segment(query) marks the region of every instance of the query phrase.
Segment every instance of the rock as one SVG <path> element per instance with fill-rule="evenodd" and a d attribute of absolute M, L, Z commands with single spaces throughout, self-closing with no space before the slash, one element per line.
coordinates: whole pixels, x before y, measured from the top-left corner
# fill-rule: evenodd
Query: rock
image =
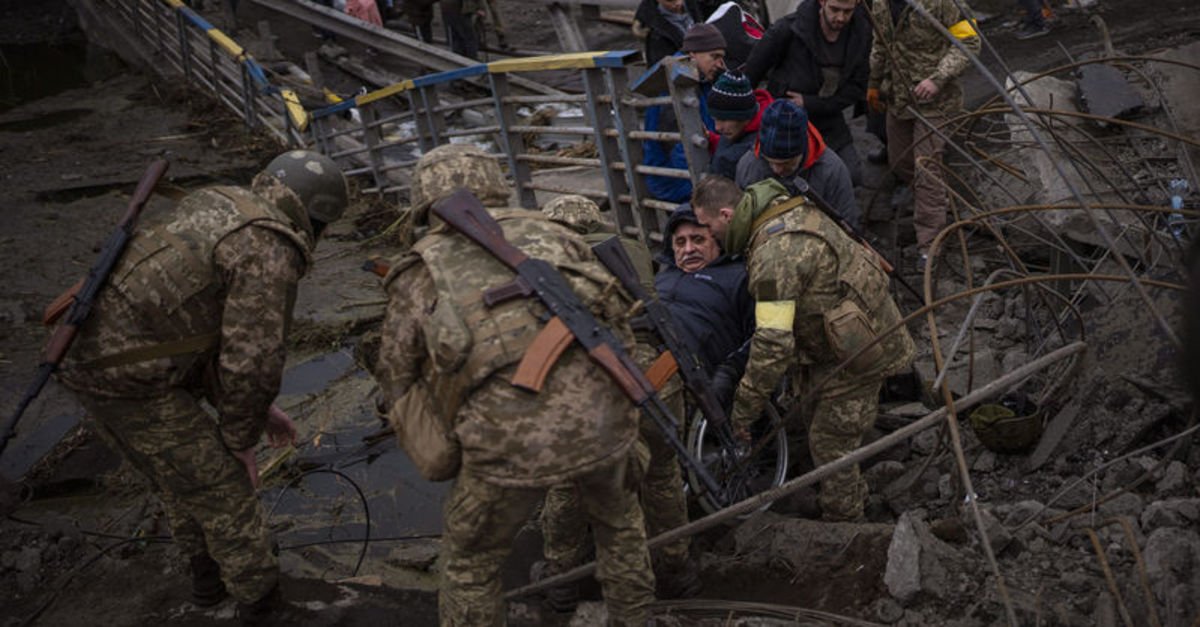
<path fill-rule="evenodd" d="M 883 623 L 890 624 L 897 622 L 904 616 L 904 610 L 900 605 L 890 598 L 881 598 L 875 603 L 874 612 L 875 616 Z"/>
<path fill-rule="evenodd" d="M 1152 503 L 1146 507 L 1141 516 L 1140 522 L 1143 532 L 1148 534 L 1157 529 L 1165 527 L 1190 527 L 1200 523 L 1200 498 L 1178 498 L 1158 501 Z"/>
<path fill-rule="evenodd" d="M 905 466 L 901 462 L 895 461 L 883 461 L 872 466 L 864 471 L 864 476 L 869 488 L 873 492 L 878 492 L 893 481 L 901 476 L 905 471 Z"/>
<path fill-rule="evenodd" d="M 5 551 L 0 554 L 0 572 L 15 569 L 19 554 L 15 551 Z"/>
<path fill-rule="evenodd" d="M 1179 461 L 1172 461 L 1166 467 L 1161 477 L 1156 484 L 1156 491 L 1159 496 L 1183 496 L 1189 494 L 1189 481 L 1188 472 L 1189 470 L 1185 464 Z"/>
<path fill-rule="evenodd" d="M 1093 588 L 1090 578 L 1085 574 L 1077 572 L 1064 572 L 1059 579 L 1059 583 L 1064 589 L 1073 594 L 1081 594 Z"/>
<path fill-rule="evenodd" d="M 903 513 L 894 530 L 891 543 L 888 548 L 884 580 L 890 594 L 903 604 L 911 603 L 920 591 L 938 598 L 944 598 L 955 593 L 949 582 L 958 580 L 959 576 L 976 568 L 976 564 L 968 562 L 966 556 L 934 536 L 923 518 L 923 511 Z"/>
<path fill-rule="evenodd" d="M 938 444 L 939 436 L 939 429 L 926 429 L 913 437 L 911 441 L 912 450 L 916 453 L 922 455 L 929 455 L 935 450 Z"/>
<path fill-rule="evenodd" d="M 938 480 L 937 487 L 939 499 L 947 500 L 952 500 L 955 495 L 955 489 L 956 485 L 950 474 L 946 473 L 941 475 Z"/>
<path fill-rule="evenodd" d="M 604 602 L 582 601 L 579 604 L 569 623 L 569 627 L 584 627 L 607 624 L 608 620 L 608 615 Z"/>
<path fill-rule="evenodd" d="M 1160 604 L 1160 617 L 1165 625 L 1189 625 L 1200 612 L 1200 595 L 1195 594 L 1200 588 L 1200 535 L 1195 530 L 1170 527 L 1165 527 L 1153 531 L 1147 540 L 1143 553 L 1147 576 L 1153 591 Z"/>
<path fill-rule="evenodd" d="M 424 571 L 429 569 L 436 561 L 440 551 L 439 545 L 434 542 L 414 542 L 404 544 L 392 550 L 386 560 L 389 564 L 400 567 Z"/>
<path fill-rule="evenodd" d="M 1009 547 L 1014 542 L 1014 537 L 992 512 L 981 508 L 980 514 L 985 532 L 994 552 L 999 554 Z M 977 528 L 971 515 L 969 508 L 964 508 L 962 515 L 964 525 L 976 533 Z"/>
<path fill-rule="evenodd" d="M 1078 477 L 1070 476 L 1064 476 L 1062 485 L 1060 489 L 1064 489 L 1069 485 L 1075 484 L 1074 486 L 1061 495 L 1056 502 L 1057 505 L 1067 510 L 1072 510 L 1081 506 L 1093 503 L 1095 499 L 1099 496 L 1096 492 L 1095 486 L 1089 481 L 1084 481 L 1078 482 Z"/>
<path fill-rule="evenodd" d="M 996 454 L 989 450 L 985 450 L 978 456 L 972 466 L 972 470 L 979 472 L 991 472 L 995 469 L 997 458 Z"/>
<path fill-rule="evenodd" d="M 1116 463 L 1105 472 L 1103 480 L 1101 484 L 1102 490 L 1106 493 L 1114 491 L 1130 484 L 1138 478 L 1144 471 L 1140 464 L 1131 459 L 1127 459 Z"/>
<path fill-rule="evenodd" d="M 1139 517 L 1144 507 L 1143 500 L 1139 495 L 1131 493 L 1124 493 L 1107 502 L 1100 505 L 1100 512 L 1106 517 L 1128 516 L 1135 519 Z"/>
<path fill-rule="evenodd" d="M 888 559 L 884 580 L 890 594 L 903 603 L 912 600 L 921 589 L 921 572 L 920 568 L 921 540 L 916 527 L 925 523 L 906 512 L 898 521 L 894 531 L 892 541 L 888 549 Z"/>
<path fill-rule="evenodd" d="M 42 560 L 42 551 L 37 548 L 31 547 L 27 547 L 22 549 L 18 555 L 14 564 L 14 568 L 21 573 L 30 573 L 35 571 L 41 566 Z"/>

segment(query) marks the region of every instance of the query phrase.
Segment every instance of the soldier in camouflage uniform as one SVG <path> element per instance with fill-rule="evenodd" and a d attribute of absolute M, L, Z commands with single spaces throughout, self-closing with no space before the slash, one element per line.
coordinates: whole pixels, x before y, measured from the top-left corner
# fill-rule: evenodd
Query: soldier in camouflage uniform
<path fill-rule="evenodd" d="M 731 418 L 736 429 L 743 432 L 759 415 L 776 385 L 791 367 L 804 420 L 810 420 L 809 444 L 814 462 L 820 467 L 856 449 L 876 418 L 878 396 L 883 379 L 907 366 L 914 353 L 913 341 L 903 326 L 854 358 L 857 351 L 901 319 L 897 306 L 888 293 L 888 279 L 874 254 L 856 242 L 821 211 L 807 202 L 788 202 L 787 190 L 772 179 L 752 185 L 743 193 L 728 179 L 707 176 L 698 187 L 691 202 L 698 218 L 724 241 L 727 254 L 745 253 L 751 294 L 756 301 L 756 325 L 746 371 L 738 386 Z M 862 519 L 867 490 L 856 466 L 834 474 L 821 483 L 820 503 L 825 520 L 845 521 Z M 846 359 L 853 359 L 847 367 L 837 369 Z"/>
<path fill-rule="evenodd" d="M 642 420 L 640 436 L 650 452 L 648 467 L 640 489 L 648 536 L 655 536 L 688 523 L 687 507 L 680 464 L 674 451 L 653 421 Z M 547 576 L 567 571 L 581 564 L 586 556 L 586 525 L 578 509 L 578 496 L 570 486 L 557 486 L 548 491 L 541 518 L 547 564 L 543 574 Z M 652 557 L 660 598 L 676 598 L 692 596 L 699 591 L 700 581 L 694 564 L 689 558 L 689 539 L 681 538 L 658 549 Z M 587 243 L 594 246 L 617 235 L 605 226 L 597 204 L 580 195 L 562 195 L 548 202 L 541 210 L 546 216 L 579 232 Z M 638 273 L 639 280 L 648 294 L 655 295 L 654 275 L 650 251 L 640 240 L 622 237 L 620 241 Z M 638 344 L 633 352 L 634 359 L 645 369 L 658 357 L 658 342 L 650 331 L 637 333 Z M 683 386 L 678 376 L 673 376 L 659 393 L 676 417 L 684 416 Z M 548 596 L 551 606 L 560 611 L 572 610 L 578 597 L 578 585 L 568 585 L 550 590 Z"/>
<path fill-rule="evenodd" d="M 940 171 L 944 141 L 915 117 L 914 110 L 936 127 L 942 127 L 949 117 L 961 110 L 964 98 L 958 78 L 970 64 L 969 59 L 908 3 L 915 2 L 924 7 L 974 54 L 980 51 L 980 40 L 971 23 L 963 18 L 953 0 L 876 0 L 871 7 L 876 31 L 871 51 L 867 99 L 871 109 L 878 112 L 886 109 L 886 128 L 888 160 L 898 174 L 912 183 L 914 202 L 914 226 L 922 266 L 930 243 L 944 225 L 948 206 L 948 195 Z"/>
<path fill-rule="evenodd" d="M 413 417 L 403 409 L 422 396 L 459 458 L 455 483 L 444 505 L 439 612 L 442 625 L 496 625 L 504 623 L 499 571 L 517 533 L 549 487 L 567 483 L 578 493 L 581 510 L 594 531 L 598 572 L 612 625 L 644 625 L 655 589 L 636 492 L 645 458 L 637 452 L 638 416 L 618 387 L 575 342 L 551 367 L 543 390 L 532 394 L 509 383 L 517 365 L 543 325 L 543 305 L 520 297 L 486 308 L 482 291 L 509 283 L 515 275 L 471 240 L 431 218 L 430 205 L 461 187 L 472 191 L 499 221 L 507 240 L 528 254 L 557 266 L 583 301 L 632 348 L 633 338 L 626 319 L 632 305 L 578 235 L 538 213 L 506 208 L 510 192 L 495 160 L 470 145 L 445 145 L 423 155 L 413 174 L 413 220 L 431 225 L 429 232 L 392 266 L 385 283 L 389 298 L 377 371 L 383 396 L 396 431 L 407 433 Z"/>
<path fill-rule="evenodd" d="M 278 601 L 278 567 L 254 490 L 257 479 L 255 448 L 265 430 L 273 445 L 286 445 L 296 434 L 289 417 L 271 404 L 277 394 L 285 358 L 286 335 L 298 282 L 311 264 L 311 253 L 323 226 L 339 218 L 349 198 L 341 172 L 329 158 L 305 151 L 292 151 L 276 157 L 248 188 L 218 186 L 195 191 L 168 210 L 149 209 L 102 291 L 58 375 L 96 422 L 100 434 L 146 479 L 163 501 L 176 543 L 190 560 L 194 600 L 202 606 L 218 602 L 229 591 L 249 618 L 269 611 Z M 214 421 L 200 404 L 203 399 L 217 410 Z"/>

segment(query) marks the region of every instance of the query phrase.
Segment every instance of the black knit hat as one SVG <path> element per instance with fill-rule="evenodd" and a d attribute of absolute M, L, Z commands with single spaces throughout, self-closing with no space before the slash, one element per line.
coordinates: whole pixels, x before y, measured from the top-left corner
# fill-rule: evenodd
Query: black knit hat
<path fill-rule="evenodd" d="M 808 116 L 806 110 L 790 100 L 780 99 L 771 103 L 763 113 L 759 135 L 760 154 L 764 157 L 774 159 L 789 159 L 806 154 L 808 145 Z"/>
<path fill-rule="evenodd" d="M 727 71 L 717 79 L 706 98 L 706 102 L 709 114 L 715 119 L 722 120 L 752 120 L 759 109 L 758 103 L 748 79 L 744 75 L 734 71 Z"/>
<path fill-rule="evenodd" d="M 722 50 L 726 48 L 726 41 L 722 34 L 714 25 L 706 23 L 699 23 L 689 28 L 683 39 L 681 47 L 681 52 L 702 52 L 716 50 Z"/>

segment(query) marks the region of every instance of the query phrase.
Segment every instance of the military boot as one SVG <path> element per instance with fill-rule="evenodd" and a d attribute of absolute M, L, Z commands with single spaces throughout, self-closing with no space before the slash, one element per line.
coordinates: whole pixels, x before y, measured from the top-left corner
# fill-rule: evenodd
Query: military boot
<path fill-rule="evenodd" d="M 190 559 L 190 569 L 192 581 L 192 602 L 199 607 L 209 607 L 218 603 L 226 597 L 226 589 L 221 579 L 219 565 L 205 552 Z"/>
<path fill-rule="evenodd" d="M 579 604 L 580 590 L 578 581 L 568 583 L 548 589 L 545 593 L 546 605 L 557 613 L 573 613 Z M 536 582 L 566 572 L 567 568 L 557 566 L 548 560 L 540 560 L 534 564 L 531 570 L 531 581 Z"/>

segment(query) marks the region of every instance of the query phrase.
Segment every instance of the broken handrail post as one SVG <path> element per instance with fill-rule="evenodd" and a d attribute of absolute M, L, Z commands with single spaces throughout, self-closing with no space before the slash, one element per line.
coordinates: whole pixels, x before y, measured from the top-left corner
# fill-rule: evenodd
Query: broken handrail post
<path fill-rule="evenodd" d="M 948 417 L 947 409 L 943 407 L 930 413 L 916 421 L 893 432 L 834 461 L 819 467 L 781 485 L 753 496 L 700 519 L 670 530 L 648 540 L 648 548 L 656 548 L 670 542 L 694 535 L 738 516 L 749 513 L 877 454 L 920 432 L 937 425 Z M 1086 342 L 1074 342 L 1026 364 L 998 378 L 955 402 L 956 409 L 966 409 L 1022 382 L 1030 376 L 1055 363 L 1085 350 Z M 504 596 L 506 601 L 519 598 L 591 575 L 595 570 L 595 563 L 591 562 L 563 573 L 507 592 Z"/>

